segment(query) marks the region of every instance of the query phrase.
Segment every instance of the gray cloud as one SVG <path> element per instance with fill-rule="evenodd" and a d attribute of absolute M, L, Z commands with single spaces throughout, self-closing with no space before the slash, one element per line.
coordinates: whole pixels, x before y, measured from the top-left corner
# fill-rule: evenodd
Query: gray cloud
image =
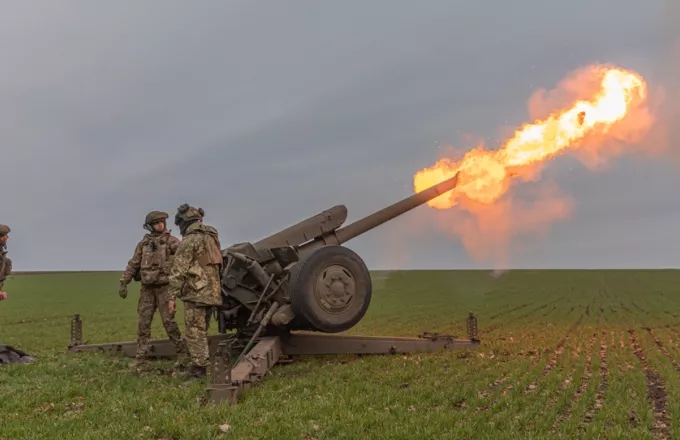
<path fill-rule="evenodd" d="M 615 62 L 634 69 L 677 94 L 676 64 L 668 63 L 673 35 L 661 2 L 624 0 L 555 2 L 412 2 L 391 0 L 368 2 L 198 2 L 28 2 L 7 4 L 0 19 L 0 57 L 3 69 L 0 84 L 0 127 L 3 149 L 1 221 L 13 227 L 10 251 L 17 269 L 122 269 L 142 231 L 141 222 L 148 209 L 172 210 L 185 201 L 205 207 L 208 222 L 220 228 L 223 244 L 256 239 L 340 202 L 349 206 L 350 221 L 412 193 L 412 175 L 443 155 L 439 145 L 472 146 L 464 136 L 484 138 L 491 147 L 510 129 L 528 120 L 527 100 L 538 87 L 553 88 L 568 71 L 593 62 Z M 544 177 L 574 199 L 572 219 L 553 223 L 546 236 L 516 238 L 510 260 L 513 266 L 590 267 L 675 265 L 680 242 L 673 233 L 680 217 L 677 169 L 661 161 L 616 161 L 608 171 L 592 172 L 562 157 L 547 169 Z M 459 240 L 442 233 L 436 226 L 439 213 L 424 207 L 348 243 L 376 269 L 400 263 L 411 267 L 474 267 L 480 264 L 468 255 Z"/>

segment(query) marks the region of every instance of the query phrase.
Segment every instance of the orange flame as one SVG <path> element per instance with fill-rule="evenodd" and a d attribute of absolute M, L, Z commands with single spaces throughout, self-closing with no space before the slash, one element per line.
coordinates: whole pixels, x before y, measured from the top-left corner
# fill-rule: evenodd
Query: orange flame
<path fill-rule="evenodd" d="M 542 113 L 536 121 L 522 126 L 497 150 L 487 150 L 482 146 L 469 150 L 458 160 L 447 158 L 439 160 L 434 166 L 421 170 L 414 175 L 414 190 L 418 192 L 451 177 L 458 172 L 459 187 L 430 201 L 428 205 L 439 210 L 445 210 L 455 206 L 459 209 L 442 212 L 436 219 L 446 230 L 460 236 L 466 249 L 476 260 L 493 260 L 499 269 L 507 263 L 510 238 L 519 233 L 537 234 L 542 232 L 547 224 L 569 215 L 572 207 L 571 198 L 561 196 L 551 187 L 543 187 L 534 192 L 535 202 L 514 201 L 508 191 L 514 177 L 527 181 L 536 177 L 542 165 L 551 159 L 567 152 L 573 152 L 588 165 L 602 163 L 603 156 L 620 154 L 621 148 L 620 141 L 635 142 L 647 135 L 653 120 L 649 107 L 647 82 L 637 73 L 618 67 L 597 65 L 584 68 L 568 77 L 549 96 L 538 92 L 529 103 L 531 107 L 548 105 L 554 110 Z M 555 111 L 557 99 L 562 105 Z"/>
<path fill-rule="evenodd" d="M 459 186 L 454 190 L 428 202 L 429 206 L 439 209 L 446 209 L 455 206 L 461 196 L 486 204 L 494 203 L 508 190 L 510 177 L 524 175 L 532 171 L 532 167 L 568 150 L 576 148 L 585 137 L 592 134 L 606 135 L 614 125 L 624 119 L 631 109 L 643 103 L 647 96 L 647 84 L 639 74 L 621 68 L 597 66 L 591 69 L 591 74 L 601 78 L 598 91 L 589 99 L 580 99 L 567 108 L 555 112 L 546 118 L 523 126 L 499 150 L 489 151 L 479 147 L 467 152 L 459 162 L 444 158 L 433 166 L 420 171 L 414 175 L 414 190 L 418 192 L 446 179 L 459 172 Z"/>

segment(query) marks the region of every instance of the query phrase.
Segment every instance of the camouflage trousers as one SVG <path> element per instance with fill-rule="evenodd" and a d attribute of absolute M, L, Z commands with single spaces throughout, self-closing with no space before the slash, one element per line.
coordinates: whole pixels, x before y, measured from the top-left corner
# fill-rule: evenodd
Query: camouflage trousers
<path fill-rule="evenodd" d="M 207 367 L 209 364 L 209 350 L 207 333 L 209 328 L 211 313 L 214 307 L 199 304 L 189 301 L 184 301 L 185 327 L 185 333 L 187 350 L 190 357 L 192 366 L 199 367 Z"/>
<path fill-rule="evenodd" d="M 185 353 L 185 347 L 181 337 L 180 331 L 173 314 L 170 313 L 169 306 L 169 285 L 154 286 L 142 285 L 140 289 L 140 295 L 138 305 L 138 317 L 137 348 L 136 357 L 140 359 L 148 356 L 152 321 L 157 308 L 160 314 L 163 325 L 168 336 L 178 353 Z"/>

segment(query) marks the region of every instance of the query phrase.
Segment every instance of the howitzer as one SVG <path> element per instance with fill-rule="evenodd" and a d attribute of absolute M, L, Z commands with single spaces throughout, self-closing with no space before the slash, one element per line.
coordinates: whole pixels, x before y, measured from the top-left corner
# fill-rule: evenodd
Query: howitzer
<path fill-rule="evenodd" d="M 338 205 L 254 243 L 240 243 L 232 245 L 223 251 L 224 267 L 222 278 L 223 305 L 218 313 L 219 331 L 223 333 L 232 329 L 242 329 L 262 324 L 272 332 L 300 330 L 334 333 L 346 331 L 359 322 L 365 314 L 371 301 L 372 287 L 369 271 L 361 256 L 341 245 L 455 188 L 458 178 L 457 174 L 451 178 L 340 228 L 347 218 L 347 207 Z"/>
<path fill-rule="evenodd" d="M 343 227 L 348 209 L 343 205 L 335 206 L 256 242 L 237 243 L 223 250 L 224 268 L 221 275 L 222 304 L 216 311 L 219 335 L 209 336 L 209 348 L 213 355 L 212 384 L 208 391 L 210 400 L 235 402 L 239 391 L 258 381 L 270 367 L 277 363 L 281 355 L 336 354 L 368 354 L 420 352 L 478 346 L 476 318 L 471 313 L 467 322 L 469 339 L 455 339 L 451 336 L 425 333 L 416 338 L 344 336 L 317 333 L 338 333 L 350 329 L 363 318 L 371 302 L 372 284 L 369 270 L 360 256 L 342 244 L 455 189 L 458 179 L 457 175 Z M 135 342 L 84 345 L 82 341 L 82 321 L 78 314 L 72 323 L 70 352 L 103 351 L 135 356 Z M 151 356 L 172 357 L 177 353 L 167 339 L 150 341 Z M 318 334 L 301 333 L 297 331 L 310 331 Z"/>

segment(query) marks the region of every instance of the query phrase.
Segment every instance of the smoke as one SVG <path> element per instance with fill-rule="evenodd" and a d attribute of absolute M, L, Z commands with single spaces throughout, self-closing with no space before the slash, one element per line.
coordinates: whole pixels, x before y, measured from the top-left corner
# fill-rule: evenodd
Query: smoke
<path fill-rule="evenodd" d="M 491 271 L 491 275 L 492 277 L 497 279 L 501 277 L 503 275 L 509 271 L 506 269 L 495 269 Z"/>
<path fill-rule="evenodd" d="M 534 240 L 548 233 L 550 225 L 570 218 L 575 206 L 574 200 L 568 195 L 560 193 L 556 185 L 548 185 L 542 181 L 542 172 L 553 159 L 513 168 L 514 175 L 497 184 L 507 189 L 502 197 L 490 203 L 483 203 L 459 194 L 455 206 L 451 209 L 430 211 L 441 229 L 458 238 L 473 259 L 499 272 L 509 267 L 512 253 L 518 251 L 519 239 L 526 235 Z M 668 85 L 661 86 L 647 79 L 645 92 L 632 100 L 625 117 L 613 123 L 594 128 L 559 154 L 575 157 L 591 170 L 596 171 L 607 168 L 614 158 L 633 155 L 655 158 L 676 151 L 671 145 L 680 141 L 680 90 L 677 86 L 680 70 L 680 37 L 672 48 L 677 51 L 670 68 L 676 74 Z M 541 89 L 532 94 L 527 103 L 532 121 L 544 120 L 551 115 L 562 112 L 582 100 L 590 101 L 600 93 L 602 81 L 607 70 L 615 66 L 595 65 L 573 70 L 552 90 Z M 479 146 L 480 153 L 484 146 Z"/>
<path fill-rule="evenodd" d="M 655 159 L 677 159 L 680 166 L 680 25 L 680 2 L 668 0 L 665 4 L 662 45 L 649 56 L 662 54 L 662 60 L 655 66 L 647 65 L 642 80 L 632 71 L 628 77 L 637 79 L 631 84 L 644 84 L 644 89 L 627 86 L 625 80 L 611 88 L 611 71 L 620 71 L 618 67 L 604 64 L 591 65 L 570 72 L 551 90 L 541 89 L 532 94 L 527 101 L 531 122 L 517 133 L 526 136 L 526 152 L 539 148 L 576 158 L 592 171 L 601 171 L 614 163 L 613 159 L 624 157 Z M 512 253 L 517 250 L 518 238 L 526 235 L 534 239 L 548 233 L 553 223 L 570 219 L 576 203 L 569 195 L 562 194 L 555 185 L 547 185 L 542 180 L 543 171 L 556 157 L 535 155 L 536 160 L 520 161 L 521 166 L 515 165 L 504 174 L 502 169 L 490 170 L 491 164 L 485 161 L 488 151 L 481 145 L 476 148 L 458 152 L 417 173 L 414 177 L 414 188 L 423 188 L 454 175 L 461 158 L 468 154 L 475 157 L 477 167 L 460 186 L 465 188 L 433 201 L 430 205 L 437 208 L 427 211 L 442 230 L 459 239 L 472 258 L 481 263 L 490 264 L 499 274 L 510 265 Z M 624 117 L 594 119 L 599 124 L 590 124 L 585 135 L 570 137 L 560 124 L 575 120 L 551 119 L 545 122 L 550 115 L 569 115 L 572 109 L 591 108 L 579 101 L 604 103 L 593 114 L 602 116 L 624 108 Z M 606 95 L 600 94 L 604 79 Z M 486 171 L 494 176 L 485 176 Z"/>
<path fill-rule="evenodd" d="M 435 218 L 441 229 L 460 239 L 467 252 L 478 262 L 487 264 L 497 272 L 509 268 L 513 240 L 526 236 L 536 237 L 548 233 L 549 225 L 559 220 L 566 220 L 572 215 L 574 203 L 571 197 L 560 194 L 555 186 L 536 186 L 525 191 L 526 200 L 510 192 L 495 203 L 489 204 L 482 203 L 463 197 L 456 209 L 434 212 Z"/>

